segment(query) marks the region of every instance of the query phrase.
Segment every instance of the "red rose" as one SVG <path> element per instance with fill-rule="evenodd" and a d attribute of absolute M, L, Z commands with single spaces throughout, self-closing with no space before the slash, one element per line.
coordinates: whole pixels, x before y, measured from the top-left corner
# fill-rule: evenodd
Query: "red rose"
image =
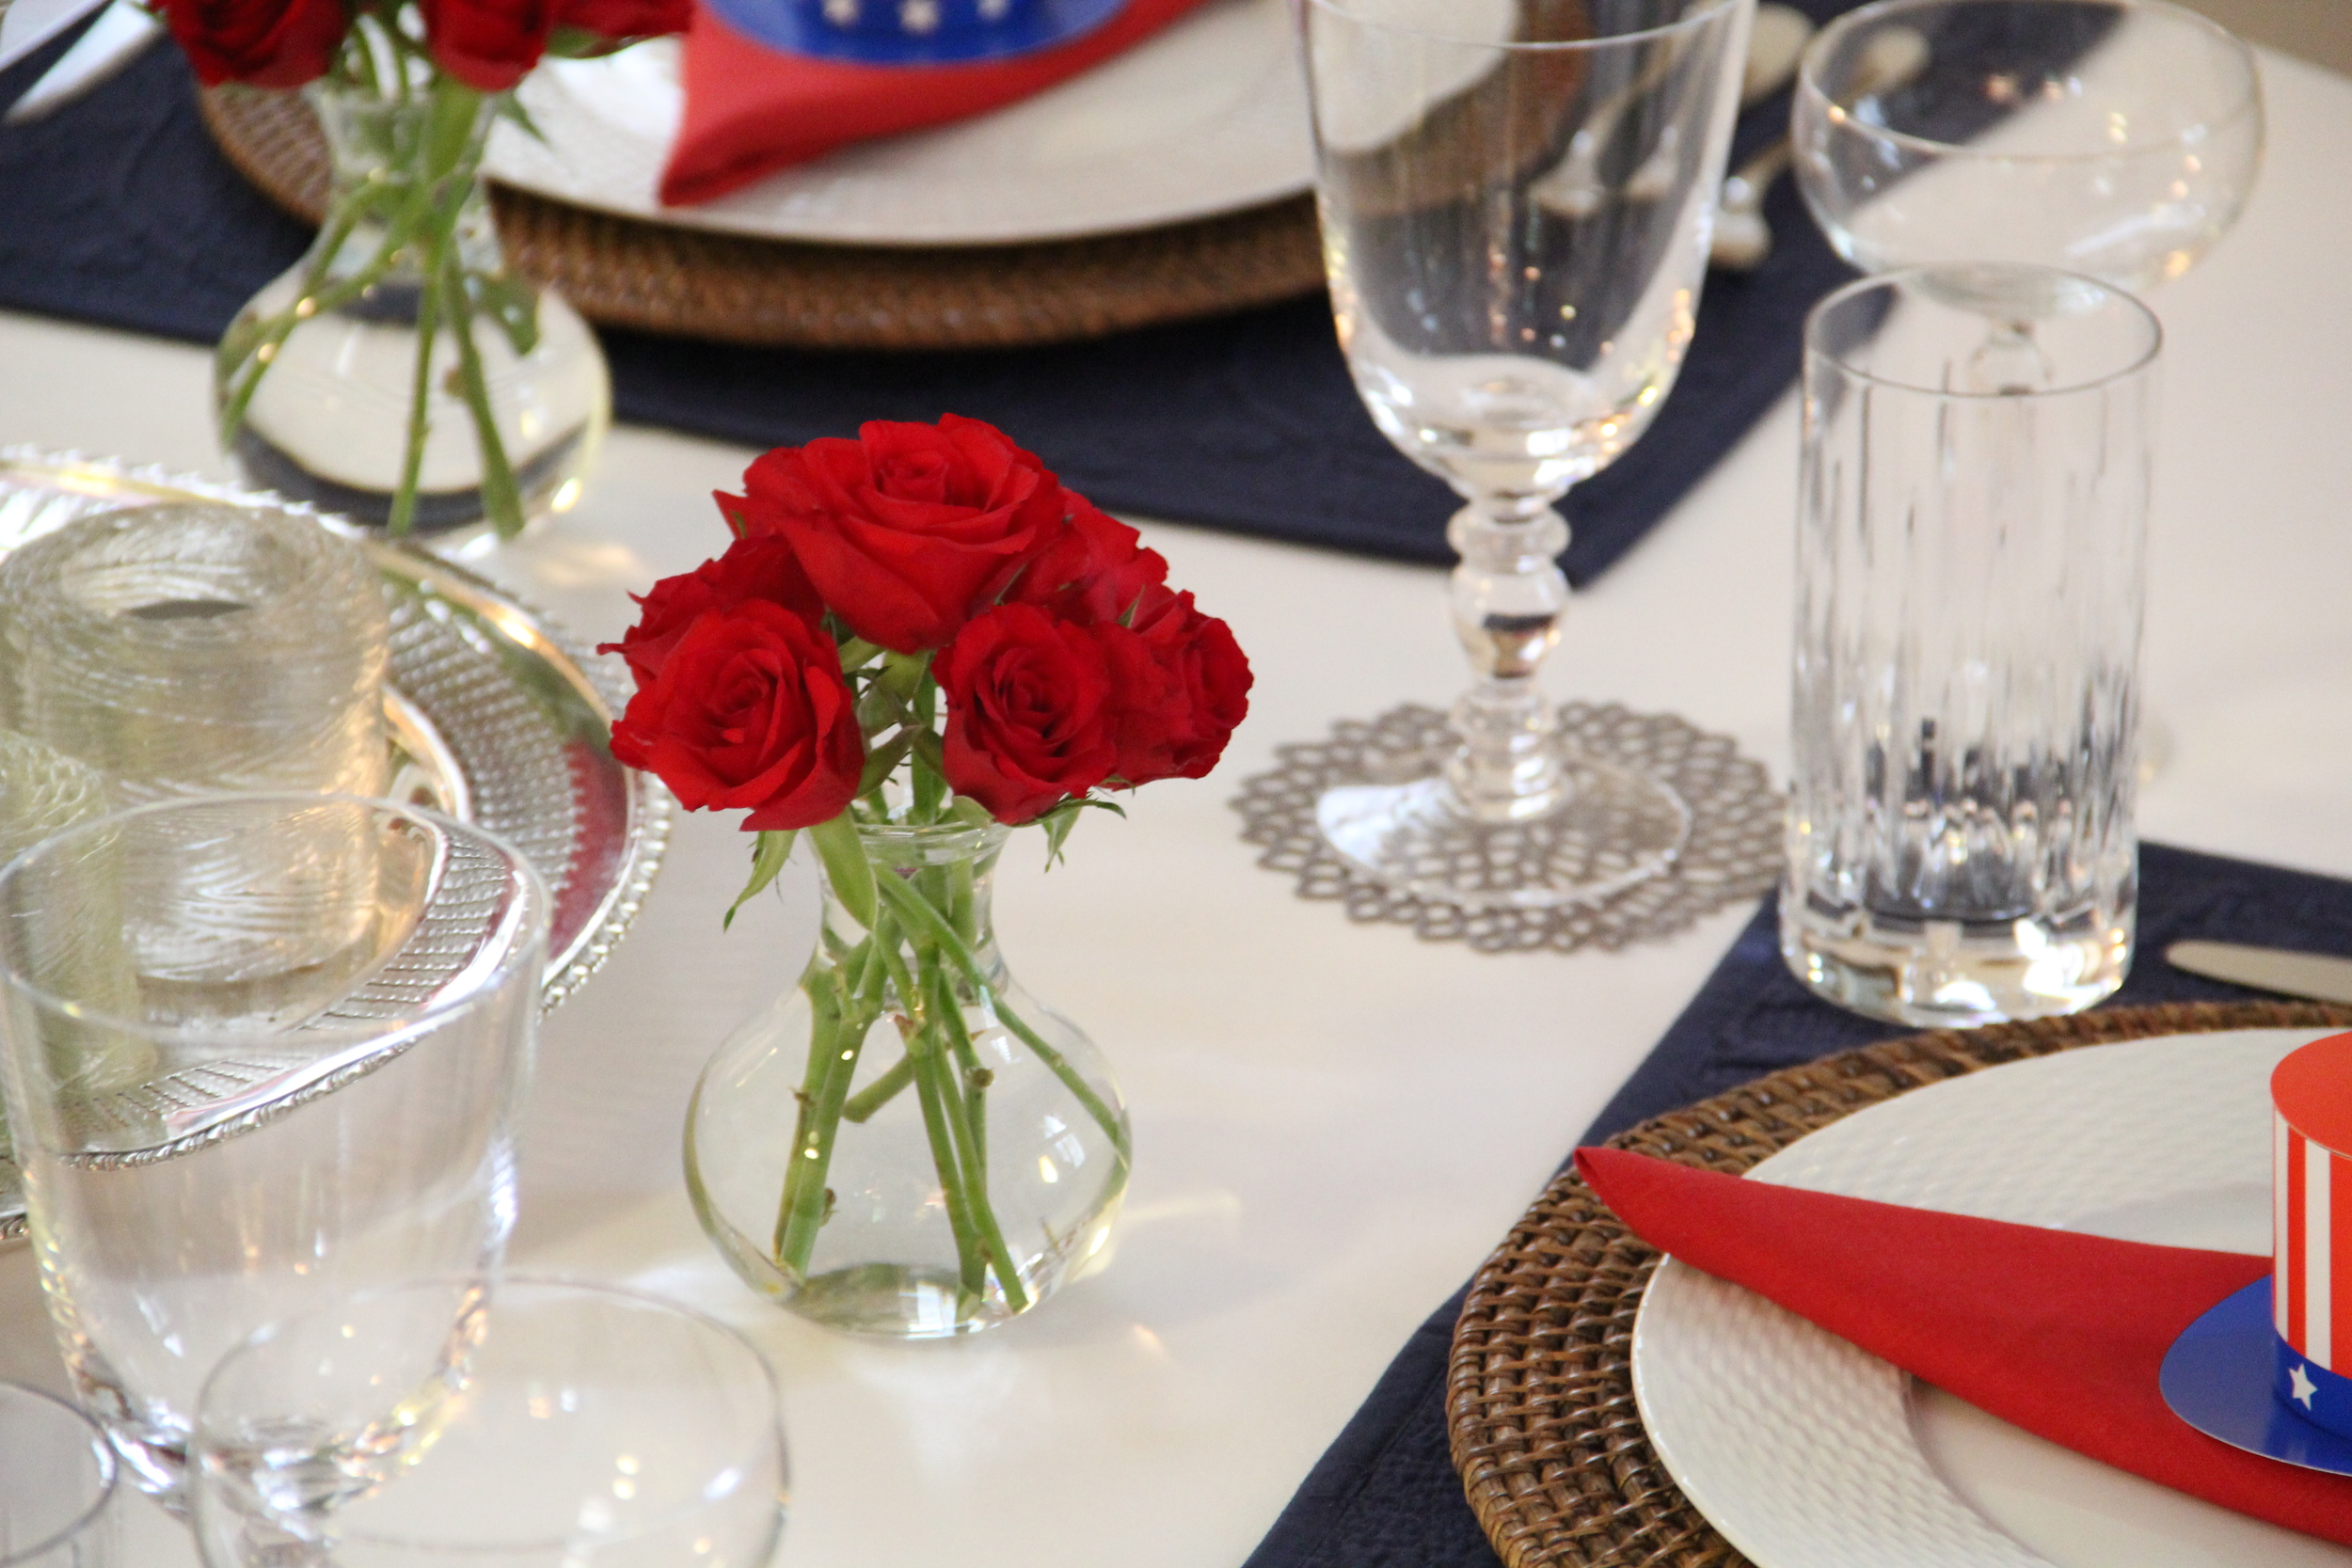
<path fill-rule="evenodd" d="M 689 810 L 751 808 L 745 831 L 788 830 L 811 826 L 837 816 L 853 799 L 865 762 L 866 749 L 834 642 L 802 616 L 764 599 L 749 599 L 730 609 L 706 610 L 678 637 L 654 680 L 638 691 L 612 733 L 612 753 L 622 763 L 657 773 Z"/>
<path fill-rule="evenodd" d="M 598 653 L 619 653 L 626 659 L 641 689 L 659 676 L 664 661 L 693 622 L 707 610 L 727 609 L 755 598 L 775 603 L 815 623 L 821 616 L 821 606 L 786 543 L 773 539 L 742 539 L 691 573 L 662 578 L 644 596 L 634 596 L 641 615 L 618 642 L 598 645 Z"/>
<path fill-rule="evenodd" d="M 1105 515 L 1082 497 L 1064 490 L 1069 511 L 1063 527 L 1027 566 L 1006 595 L 1006 602 L 1032 604 L 1061 619 L 1089 624 L 1117 621 L 1168 595 L 1164 586 L 1168 563 L 1156 552 L 1142 546 L 1137 531 Z"/>
<path fill-rule="evenodd" d="M 591 35 L 606 49 L 624 41 L 684 32 L 691 16 L 691 0 L 558 0 L 555 12 L 555 27 Z M 573 53 L 602 52 L 574 49 Z"/>
<path fill-rule="evenodd" d="M 1167 777 L 1203 777 L 1216 765 L 1232 734 L 1246 716 L 1253 675 L 1226 622 L 1199 612 L 1189 592 L 1173 595 L 1160 612 L 1130 628 L 1114 624 L 1094 627 L 1113 675 L 1117 759 L 1112 772 L 1120 787 L 1134 787 Z"/>
<path fill-rule="evenodd" d="M 293 88 L 324 75 L 350 25 L 341 0 L 163 0 L 164 19 L 190 62 L 199 81 L 209 87 L 231 81 L 267 88 Z"/>
<path fill-rule="evenodd" d="M 493 93 L 512 89 L 537 64 L 546 49 L 556 17 L 556 0 L 420 0 L 427 48 L 436 64 L 452 76 L 481 92 Z"/>
<path fill-rule="evenodd" d="M 936 425 L 875 421 L 862 425 L 858 441 L 826 438 L 766 453 L 745 473 L 746 495 L 731 499 L 749 532 L 786 538 L 829 610 L 861 638 L 904 654 L 944 646 L 977 610 L 987 608 L 1062 522 L 1065 502 L 1057 480 L 1037 459 L 984 422 L 947 415 Z"/>
<path fill-rule="evenodd" d="M 944 744 L 946 781 L 957 792 L 977 801 L 1001 822 L 1027 822 L 1069 797 L 1081 796 L 1106 778 L 1118 757 L 1113 734 L 1112 685 L 1104 666 L 1104 651 L 1089 628 L 1054 620 L 1030 606 L 1004 606 L 969 622 L 933 662 L 932 672 L 948 705 Z"/>

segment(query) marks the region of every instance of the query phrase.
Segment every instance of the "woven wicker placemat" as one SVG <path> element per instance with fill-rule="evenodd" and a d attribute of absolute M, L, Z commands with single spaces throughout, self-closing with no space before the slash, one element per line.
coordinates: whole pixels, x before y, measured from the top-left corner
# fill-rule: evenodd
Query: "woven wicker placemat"
<path fill-rule="evenodd" d="M 502 243 L 516 267 L 600 324 L 750 344 L 837 349 L 1001 348 L 1075 340 L 1273 302 L 1319 289 L 1324 277 L 1311 198 L 1304 197 L 1165 228 L 1063 241 L 976 247 L 909 248 L 802 244 L 656 224 L 575 206 L 493 183 L 492 196 Z M 324 212 L 329 173 L 325 143 L 312 110 L 299 95 L 222 87 L 202 95 L 204 119 L 230 162 L 274 201 L 313 223 Z"/>
<path fill-rule="evenodd" d="M 1747 1562 L 1684 1497 L 1653 1451 L 1636 1411 L 1629 1361 L 1635 1313 L 1660 1255 L 1632 1236 L 1571 1169 L 1555 1180 L 1475 1276 L 1454 1331 L 1447 1390 L 1451 1453 L 1473 1510 L 1507 1568 L 1742 1568 Z M 1925 1032 L 1775 1073 L 1613 1137 L 1610 1145 L 1726 1173 L 1741 1173 L 1807 1132 L 1899 1093 L 1991 1066 L 2082 1046 L 2165 1035 L 2254 1027 L 2352 1026 L 2352 1006 L 2263 1002 L 2141 1006 L 1973 1030 Z"/>

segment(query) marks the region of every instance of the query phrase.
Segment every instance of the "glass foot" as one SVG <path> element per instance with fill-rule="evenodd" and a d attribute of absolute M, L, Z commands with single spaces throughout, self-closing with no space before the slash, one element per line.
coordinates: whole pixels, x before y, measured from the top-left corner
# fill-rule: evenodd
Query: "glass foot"
<path fill-rule="evenodd" d="M 1422 899 L 1471 910 L 1546 909 L 1597 902 L 1670 870 L 1691 836 L 1692 812 L 1674 789 L 1633 769 L 1594 758 L 1572 754 L 1565 763 L 1575 786 L 1565 803 L 1542 817 L 1517 823 L 1487 823 L 1467 816 L 1439 773 L 1442 756 L 1425 757 L 1426 776 L 1401 782 L 1342 784 L 1327 790 L 1317 800 L 1317 825 L 1324 838 L 1355 873 Z"/>

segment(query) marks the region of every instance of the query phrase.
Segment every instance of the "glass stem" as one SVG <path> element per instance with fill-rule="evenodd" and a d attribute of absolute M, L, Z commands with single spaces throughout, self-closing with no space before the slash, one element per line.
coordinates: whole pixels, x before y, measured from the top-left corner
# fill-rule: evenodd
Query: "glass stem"
<path fill-rule="evenodd" d="M 1452 576 L 1451 603 L 1455 630 L 1480 680 L 1454 704 L 1451 721 L 1463 744 L 1445 768 L 1446 781 L 1465 812 L 1475 820 L 1499 823 L 1534 820 L 1565 806 L 1574 787 L 1558 753 L 1558 711 L 1536 679 L 1542 662 L 1555 645 L 1570 590 L 1556 560 L 1568 542 L 1569 527 L 1547 498 L 1492 494 L 1479 497 L 1453 518 L 1447 535 L 1460 560 Z"/>

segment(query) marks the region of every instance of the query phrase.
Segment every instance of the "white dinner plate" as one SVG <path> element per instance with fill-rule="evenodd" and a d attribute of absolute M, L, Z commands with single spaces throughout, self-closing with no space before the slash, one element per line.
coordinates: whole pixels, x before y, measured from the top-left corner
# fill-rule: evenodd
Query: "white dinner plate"
<path fill-rule="evenodd" d="M 2245 1517 L 2092 1462 L 1994 1419 L 1752 1293 L 1669 1259 L 1653 1278 L 1636 1321 L 1631 1358 L 1637 1404 L 1657 1452 L 1693 1504 L 1760 1568 L 2347 1568 L 2352 1551 Z M 1754 1168 L 1748 1179 L 1944 1211 L 2143 1241 L 2261 1254 L 2269 1251 L 2269 1071 L 2286 1052 L 2333 1031 L 2319 1028 L 2178 1036 L 2077 1050 L 1988 1069 L 1886 1101 L 1812 1133 Z"/>
<path fill-rule="evenodd" d="M 696 208 L 663 208 L 656 189 L 683 110 L 676 40 L 658 40 L 597 60 L 552 61 L 527 79 L 519 94 L 544 141 L 509 123 L 495 130 L 485 166 L 498 181 L 572 203 L 653 221 L 791 240 L 866 245 L 977 245 L 1073 237 L 1168 225 L 1267 202 L 1308 189 L 1313 165 L 1303 87 L 1283 0 L 1211 0 L 1123 55 L 1034 97 L 984 116 L 930 131 L 854 145 Z"/>

